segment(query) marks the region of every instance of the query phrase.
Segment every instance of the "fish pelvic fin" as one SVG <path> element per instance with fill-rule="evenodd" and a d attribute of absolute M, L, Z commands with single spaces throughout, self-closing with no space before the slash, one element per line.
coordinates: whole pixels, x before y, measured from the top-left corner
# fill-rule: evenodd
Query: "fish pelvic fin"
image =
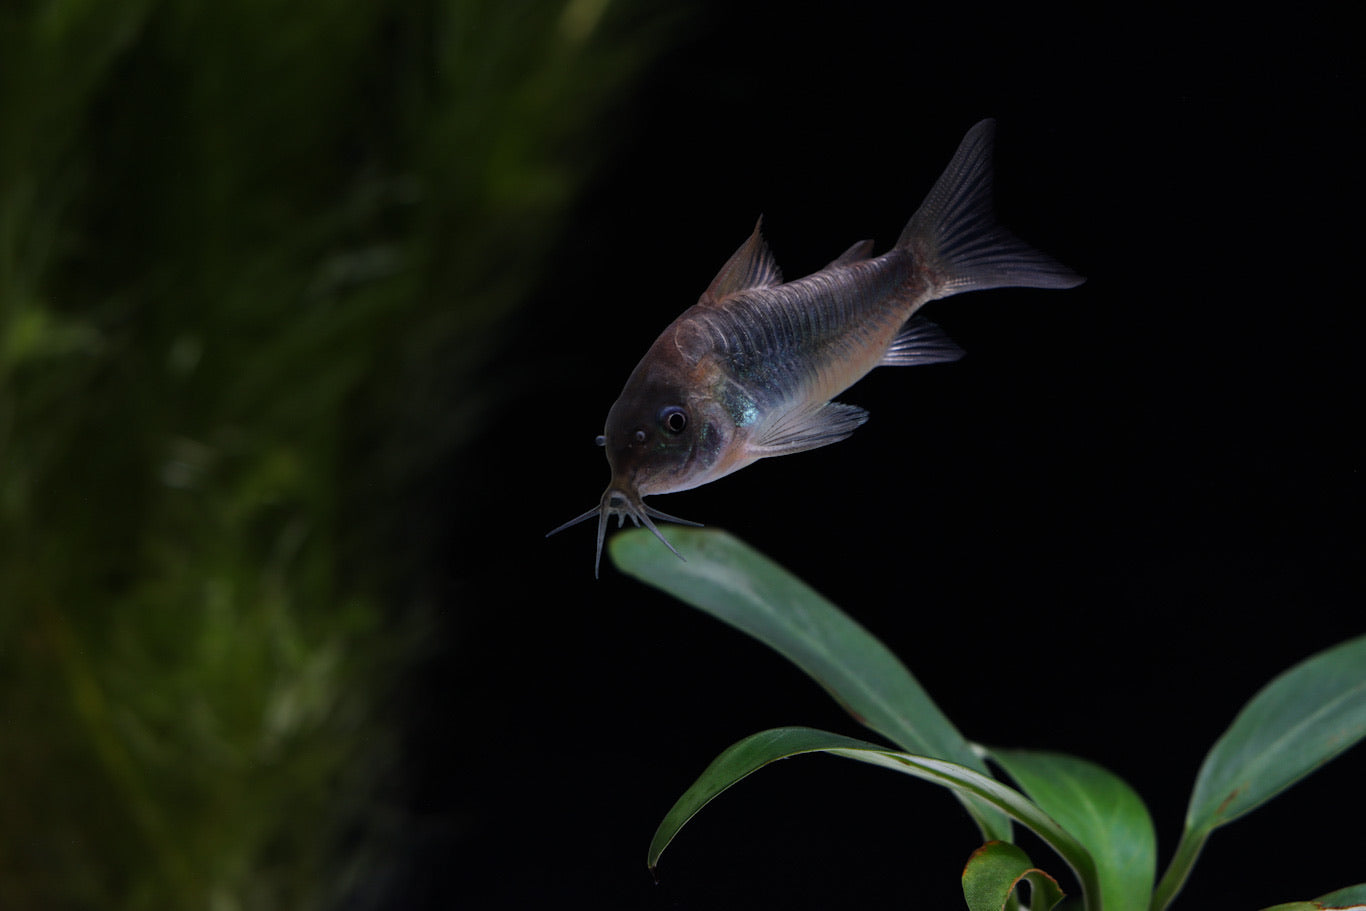
<path fill-rule="evenodd" d="M 901 234 L 896 246 L 909 250 L 934 276 L 932 298 L 940 298 L 967 291 L 1001 287 L 1070 288 L 1082 283 L 1084 278 L 1021 240 L 996 222 L 992 197 L 993 178 L 992 167 L 995 121 L 987 118 L 972 127 L 961 142 L 954 157 Z"/>
<path fill-rule="evenodd" d="M 640 496 L 632 492 L 609 486 L 602 496 L 599 506 L 589 510 L 548 532 L 547 537 L 593 518 L 598 518 L 594 578 L 599 578 L 601 556 L 609 520 L 612 516 L 616 516 L 619 528 L 623 526 L 626 518 L 630 518 L 634 525 L 647 527 L 668 549 L 682 560 L 687 561 L 663 535 L 654 523 L 652 518 L 689 526 L 702 527 L 700 523 L 672 516 L 645 504 Z"/>

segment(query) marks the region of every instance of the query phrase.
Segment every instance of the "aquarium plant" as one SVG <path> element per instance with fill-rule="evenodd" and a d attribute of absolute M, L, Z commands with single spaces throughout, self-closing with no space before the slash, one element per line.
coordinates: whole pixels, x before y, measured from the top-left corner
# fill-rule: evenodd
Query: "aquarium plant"
<path fill-rule="evenodd" d="M 969 911 L 1020 907 L 1025 894 L 1033 911 L 1047 911 L 1064 900 L 1062 867 L 1070 868 L 1079 896 L 1065 900 L 1086 911 L 1162 911 L 1176 898 L 1213 831 L 1255 809 L 1366 736 L 1366 636 L 1354 638 L 1307 659 L 1278 676 L 1251 699 L 1209 751 L 1197 776 L 1178 846 L 1159 879 L 1154 827 L 1144 802 L 1121 778 L 1091 761 L 1064 753 L 981 746 L 965 739 L 891 651 L 839 608 L 780 566 L 724 531 L 679 528 L 672 539 L 685 562 L 660 546 L 646 529 L 633 529 L 614 538 L 609 551 L 618 568 L 706 612 L 772 647 L 826 689 L 854 718 L 886 741 L 877 742 L 805 727 L 783 727 L 752 734 L 723 751 L 666 813 L 648 848 L 651 870 L 682 827 L 719 793 L 773 761 L 805 753 L 822 752 L 890 769 L 945 787 L 957 797 L 981 831 L 982 844 L 967 858 L 961 882 Z M 1366 882 L 1305 901 L 1278 905 L 1266 911 L 1306 911 L 1327 908 L 1366 908 Z M 1063 862 L 1036 862 L 1013 840 L 1016 823 L 1035 833 Z"/>

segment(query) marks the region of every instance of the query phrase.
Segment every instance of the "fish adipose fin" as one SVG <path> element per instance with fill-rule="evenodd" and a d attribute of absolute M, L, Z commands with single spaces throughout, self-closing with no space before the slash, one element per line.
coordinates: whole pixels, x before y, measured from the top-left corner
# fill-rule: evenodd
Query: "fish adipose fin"
<path fill-rule="evenodd" d="M 771 427 L 765 430 L 749 447 L 756 457 L 767 457 L 789 454 L 825 446 L 845 439 L 868 419 L 868 412 L 860 407 L 834 402 L 829 402 L 818 408 L 786 414 Z"/>
<path fill-rule="evenodd" d="M 975 125 L 963 139 L 954 157 L 902 233 L 896 246 L 910 250 L 935 276 L 932 298 L 940 298 L 967 291 L 1001 287 L 1070 288 L 1082 283 L 1084 278 L 1022 241 L 996 223 L 992 202 L 992 156 L 995 121 L 988 118 Z"/>
<path fill-rule="evenodd" d="M 732 294 L 749 289 L 766 287 L 782 283 L 782 274 L 761 233 L 762 215 L 758 220 L 750 236 L 723 266 L 699 300 L 702 305 L 713 304 Z"/>
<path fill-rule="evenodd" d="M 857 242 L 837 258 L 823 268 L 827 269 L 845 266 L 871 258 L 874 248 L 874 241 L 870 239 Z"/>
<path fill-rule="evenodd" d="M 965 352 L 938 325 L 920 316 L 913 316 L 903 327 L 884 354 L 878 366 L 914 366 L 955 361 L 961 358 Z"/>

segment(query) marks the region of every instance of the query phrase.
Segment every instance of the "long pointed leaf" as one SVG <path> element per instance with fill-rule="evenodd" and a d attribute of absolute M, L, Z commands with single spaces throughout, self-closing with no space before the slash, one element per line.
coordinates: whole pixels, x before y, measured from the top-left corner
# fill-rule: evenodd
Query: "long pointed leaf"
<path fill-rule="evenodd" d="M 1222 825 L 1248 812 L 1366 737 L 1366 635 L 1329 649 L 1287 671 L 1271 682 L 1251 700 L 1208 754 L 1198 777 L 1187 818 L 1192 827 Z"/>
<path fill-rule="evenodd" d="M 1180 889 L 1206 839 L 1214 829 L 1254 809 L 1366 737 L 1366 635 L 1319 653 L 1278 676 L 1250 701 L 1210 751 L 1201 767 L 1187 813 L 1186 826 L 1173 860 L 1157 890 L 1152 907 L 1164 909 Z"/>
<path fill-rule="evenodd" d="M 687 561 L 680 561 L 643 530 L 627 531 L 612 538 L 609 552 L 618 568 L 728 623 L 776 650 L 824 687 L 855 719 L 909 752 L 942 758 L 989 775 L 986 765 L 900 661 L 879 640 L 791 573 L 729 534 L 719 530 L 683 528 L 670 532 L 674 545 Z M 1010 840 L 1011 829 L 1006 817 L 969 797 L 966 804 L 987 839 Z"/>
<path fill-rule="evenodd" d="M 1064 859 L 1077 875 L 1087 901 L 1098 907 L 1100 889 L 1094 862 L 1084 846 L 1022 794 L 974 770 L 947 761 L 905 753 L 833 733 L 802 727 L 789 727 L 763 731 L 738 742 L 719 755 L 669 811 L 655 833 L 649 849 L 648 862 L 652 870 L 675 835 L 707 803 L 730 786 L 772 761 L 804 753 L 820 751 L 888 768 L 949 788 L 958 794 L 983 801 L 1034 831 Z"/>
<path fill-rule="evenodd" d="M 1142 911 L 1147 908 L 1153 890 L 1156 867 L 1156 836 L 1149 812 L 1140 798 L 1122 779 L 1098 765 L 1071 755 L 1037 751 L 992 749 L 990 755 L 1010 774 L 1027 796 L 1086 847 L 1096 863 L 1105 911 Z"/>

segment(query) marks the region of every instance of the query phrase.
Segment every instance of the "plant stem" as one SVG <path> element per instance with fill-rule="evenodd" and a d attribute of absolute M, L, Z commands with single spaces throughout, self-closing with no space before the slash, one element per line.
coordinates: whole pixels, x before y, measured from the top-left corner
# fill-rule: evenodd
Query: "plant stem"
<path fill-rule="evenodd" d="M 1208 837 L 1211 830 L 1207 828 L 1196 830 L 1187 828 L 1184 832 L 1169 866 L 1159 882 L 1150 905 L 1151 911 L 1163 911 L 1180 891 Z"/>

